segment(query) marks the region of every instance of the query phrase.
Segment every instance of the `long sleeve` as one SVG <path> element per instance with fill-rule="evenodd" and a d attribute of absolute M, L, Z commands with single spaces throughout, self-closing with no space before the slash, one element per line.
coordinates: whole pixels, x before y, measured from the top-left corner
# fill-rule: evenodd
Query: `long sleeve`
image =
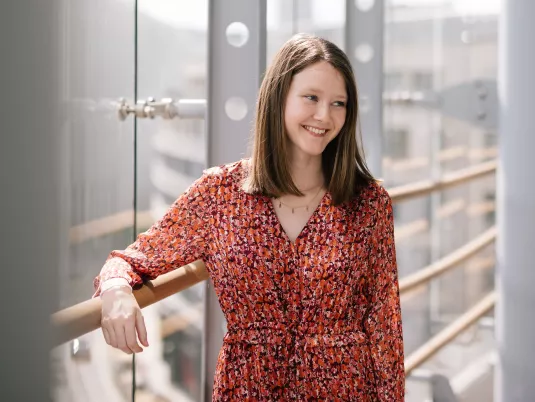
<path fill-rule="evenodd" d="M 380 402 L 398 402 L 404 400 L 405 381 L 404 366 L 404 352 L 401 315 L 394 235 L 394 228 L 392 203 L 387 191 L 379 187 L 379 195 L 376 206 L 376 214 L 377 218 L 371 234 L 370 253 L 369 259 L 370 271 L 369 308 L 366 315 L 364 325 L 369 338 L 376 379 L 377 395 Z"/>
<path fill-rule="evenodd" d="M 93 297 L 100 295 L 101 285 L 104 281 L 114 278 L 125 278 L 132 287 L 140 286 L 144 281 L 152 279 L 179 267 L 200 259 L 204 259 L 210 242 L 209 238 L 212 221 L 210 212 L 214 204 L 214 195 L 217 190 L 214 176 L 206 174 L 196 181 L 176 200 L 163 217 L 148 230 L 137 237 L 136 241 L 124 250 L 116 250 L 111 252 L 99 275 L 94 280 L 95 293 Z"/>

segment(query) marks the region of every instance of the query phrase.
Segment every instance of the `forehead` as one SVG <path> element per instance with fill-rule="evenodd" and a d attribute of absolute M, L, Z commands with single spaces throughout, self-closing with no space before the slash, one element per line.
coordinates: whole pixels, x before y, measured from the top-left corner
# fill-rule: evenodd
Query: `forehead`
<path fill-rule="evenodd" d="M 291 87 L 294 89 L 315 89 L 323 92 L 327 92 L 339 96 L 346 96 L 346 89 L 344 77 L 340 72 L 329 63 L 325 61 L 320 61 L 307 67 L 298 73 L 293 77 Z"/>

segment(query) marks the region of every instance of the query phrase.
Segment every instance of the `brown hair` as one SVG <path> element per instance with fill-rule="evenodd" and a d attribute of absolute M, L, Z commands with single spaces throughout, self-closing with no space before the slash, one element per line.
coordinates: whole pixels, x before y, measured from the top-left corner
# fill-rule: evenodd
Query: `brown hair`
<path fill-rule="evenodd" d="M 258 193 L 272 197 L 278 197 L 284 194 L 303 195 L 295 185 L 290 174 L 288 137 L 285 129 L 284 118 L 285 103 L 293 76 L 309 66 L 322 60 L 331 64 L 344 78 L 347 93 L 346 118 L 340 133 L 327 146 L 322 155 L 322 167 L 327 189 L 331 193 L 335 206 L 343 203 L 358 195 L 359 191 L 374 179 L 366 164 L 360 142 L 360 133 L 357 139 L 358 98 L 356 85 L 351 65 L 345 53 L 332 42 L 312 35 L 298 34 L 285 43 L 276 55 L 271 65 L 267 70 L 260 89 L 256 107 L 256 117 L 253 138 L 253 145 L 250 171 L 244 183 L 244 190 L 250 193 Z"/>

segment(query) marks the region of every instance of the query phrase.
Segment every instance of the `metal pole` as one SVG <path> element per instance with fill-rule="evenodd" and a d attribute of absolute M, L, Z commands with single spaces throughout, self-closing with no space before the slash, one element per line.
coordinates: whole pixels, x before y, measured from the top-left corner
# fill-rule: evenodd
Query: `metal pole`
<path fill-rule="evenodd" d="M 499 72 L 500 131 L 499 142 L 499 168 L 497 194 L 498 205 L 497 218 L 498 233 L 497 256 L 498 269 L 497 274 L 498 301 L 497 308 L 497 334 L 499 361 L 495 387 L 496 401 L 501 402 L 521 402 L 533 400 L 535 393 L 535 312 L 535 262 L 533 251 L 535 236 L 535 186 L 533 182 L 535 167 L 533 154 L 535 147 L 535 114 L 533 110 L 533 95 L 535 91 L 535 48 L 532 43 L 535 33 L 533 21 L 535 14 L 535 3 L 531 0 L 504 0 L 500 19 Z"/>
<path fill-rule="evenodd" d="M 352 63 L 355 73 L 359 92 L 360 112 L 360 125 L 367 162 L 373 174 L 377 177 L 382 176 L 382 154 L 383 132 L 382 112 L 383 72 L 383 43 L 384 21 L 384 0 L 379 0 L 372 2 L 359 2 L 347 0 L 346 5 L 345 44 L 346 52 Z"/>
<path fill-rule="evenodd" d="M 443 74 L 444 66 L 444 22 L 437 10 L 434 17 L 433 30 L 433 64 L 434 68 L 433 77 L 433 90 L 438 93 L 443 90 L 444 84 Z M 442 220 L 437 215 L 441 204 L 442 192 L 432 192 L 429 198 L 430 208 L 428 211 L 428 216 L 430 223 L 430 239 L 431 243 L 430 252 L 430 262 L 432 263 L 440 259 L 443 251 L 441 231 Z M 432 124 L 431 131 L 432 133 L 430 155 L 431 175 L 431 180 L 439 180 L 442 176 L 442 168 L 439 156 L 442 147 L 443 123 L 442 114 L 430 110 L 431 116 L 430 120 Z M 434 324 L 441 321 L 441 281 L 431 281 L 428 288 L 429 304 L 429 310 L 428 333 L 432 336 L 434 329 Z M 448 254 L 451 250 L 446 251 Z"/>
<path fill-rule="evenodd" d="M 208 166 L 214 166 L 235 161 L 245 156 L 258 90 L 265 67 L 266 53 L 266 0 L 211 0 L 209 4 L 209 59 L 207 109 L 208 150 L 207 161 Z M 205 291 L 205 324 L 203 338 L 203 377 L 202 400 L 207 401 L 211 400 L 215 368 L 225 330 L 225 321 L 211 283 L 207 283 Z"/>

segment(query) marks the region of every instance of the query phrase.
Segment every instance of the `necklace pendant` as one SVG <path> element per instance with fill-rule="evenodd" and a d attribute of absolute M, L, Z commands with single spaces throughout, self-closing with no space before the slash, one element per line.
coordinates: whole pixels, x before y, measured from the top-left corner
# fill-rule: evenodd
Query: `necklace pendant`
<path fill-rule="evenodd" d="M 282 208 L 282 203 L 283 202 L 279 201 L 279 208 Z"/>

